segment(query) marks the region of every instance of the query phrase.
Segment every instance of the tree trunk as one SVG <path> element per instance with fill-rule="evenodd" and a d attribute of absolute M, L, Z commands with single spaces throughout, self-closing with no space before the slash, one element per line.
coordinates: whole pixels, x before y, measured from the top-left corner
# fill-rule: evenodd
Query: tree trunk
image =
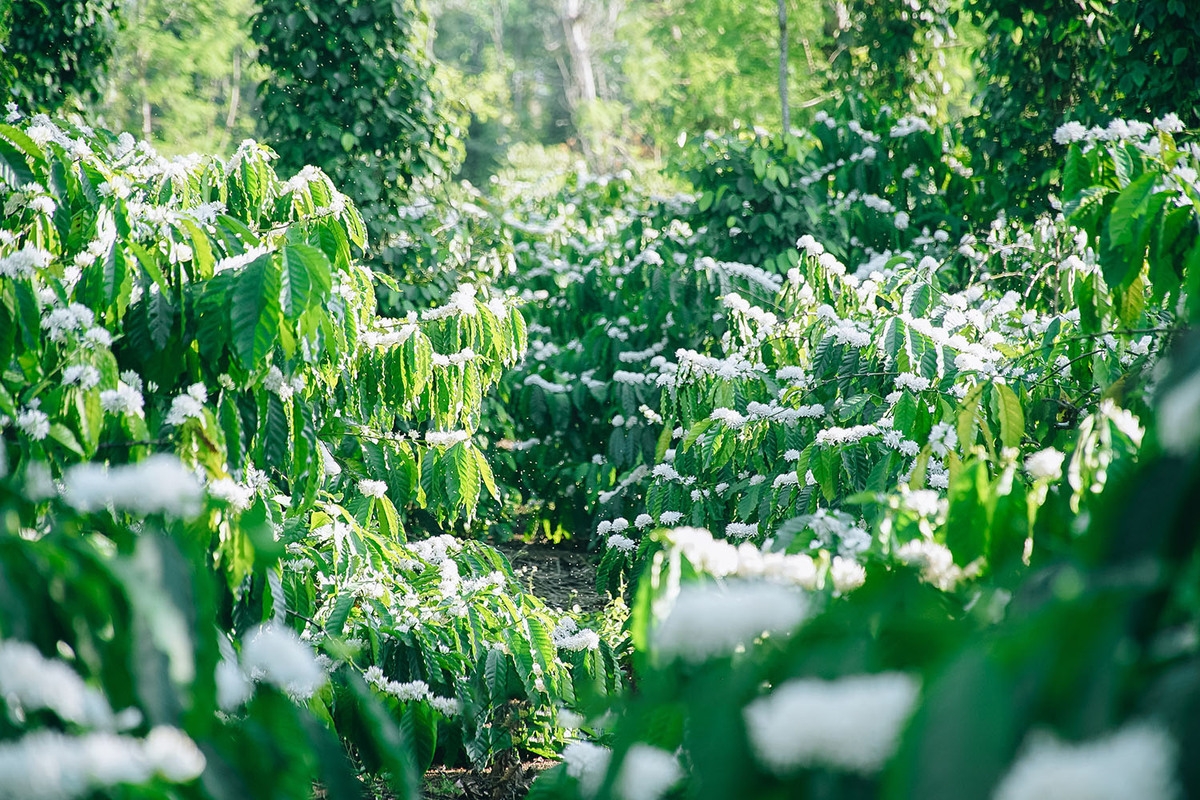
<path fill-rule="evenodd" d="M 565 0 L 561 16 L 565 40 L 570 57 L 571 74 L 576 103 L 585 105 L 597 99 L 596 82 L 591 58 L 590 35 L 581 4 L 581 0 Z"/>
<path fill-rule="evenodd" d="M 778 17 L 780 36 L 779 76 L 779 89 L 781 104 L 782 129 L 785 136 L 791 130 L 788 85 L 788 47 L 787 11 L 786 0 L 778 0 Z"/>

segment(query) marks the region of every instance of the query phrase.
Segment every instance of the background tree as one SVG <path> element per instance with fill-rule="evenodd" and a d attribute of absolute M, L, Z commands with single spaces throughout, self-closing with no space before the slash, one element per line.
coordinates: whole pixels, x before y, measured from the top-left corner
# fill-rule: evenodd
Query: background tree
<path fill-rule="evenodd" d="M 50 112 L 65 107 L 78 107 L 98 92 L 112 56 L 115 34 L 118 24 L 118 0 L 12 0 L 0 4 L 0 30 L 3 52 L 0 56 L 0 92 L 7 101 L 15 101 L 25 112 Z"/>
<path fill-rule="evenodd" d="M 103 125 L 116 129 L 135 131 L 166 153 L 213 152 L 228 155 L 239 142 L 253 134 L 255 108 L 255 49 L 246 23 L 253 9 L 253 0 L 128 0 L 122 9 L 124 26 L 116 37 L 114 62 L 97 112 Z"/>
<path fill-rule="evenodd" d="M 435 88 L 433 62 L 427 45 L 428 21 L 414 0 L 349 0 L 335 4 L 305 0 L 265 0 L 252 23 L 252 38 L 262 49 L 258 60 L 269 72 L 258 93 L 262 107 L 262 132 L 280 156 L 280 171 L 286 174 L 312 163 L 325 170 L 359 206 L 369 228 L 373 256 L 384 265 L 396 261 L 391 239 L 400 226 L 395 210 L 414 180 L 423 176 L 448 177 L 456 145 L 443 101 Z"/>

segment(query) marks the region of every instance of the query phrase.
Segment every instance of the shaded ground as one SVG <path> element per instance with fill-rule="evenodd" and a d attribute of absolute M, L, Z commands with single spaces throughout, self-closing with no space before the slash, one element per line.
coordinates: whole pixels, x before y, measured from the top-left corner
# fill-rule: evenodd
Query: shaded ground
<path fill-rule="evenodd" d="M 507 766 L 498 765 L 489 771 L 481 772 L 466 769 L 434 768 L 425 774 L 422 790 L 424 800 L 516 800 L 525 796 L 531 784 L 539 773 L 556 765 L 555 761 L 535 757 Z"/>
<path fill-rule="evenodd" d="M 606 599 L 595 591 L 596 572 L 587 554 L 545 545 L 509 542 L 495 546 L 508 558 L 522 583 L 549 605 L 563 609 L 569 609 L 577 603 L 583 612 L 598 611 L 604 607 Z"/>

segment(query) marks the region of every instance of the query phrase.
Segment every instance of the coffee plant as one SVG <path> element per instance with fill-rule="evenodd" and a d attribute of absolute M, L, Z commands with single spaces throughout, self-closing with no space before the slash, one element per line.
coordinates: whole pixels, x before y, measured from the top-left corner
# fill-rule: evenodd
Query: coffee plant
<path fill-rule="evenodd" d="M 202 155 L 168 161 L 129 137 L 36 117 L 0 128 L 5 221 L 0 237 L 0 407 L 4 517 L 0 641 L 6 715 L 0 734 L 0 784 L 13 796 L 77 797 L 97 790 L 122 796 L 307 797 L 316 781 L 340 797 L 362 793 L 352 766 L 385 775 L 399 796 L 413 796 L 417 772 L 435 759 L 483 764 L 514 745 L 552 753 L 565 730 L 557 715 L 580 695 L 615 692 L 621 680 L 609 645 L 527 593 L 495 549 L 441 534 L 444 525 L 472 519 L 499 491 L 476 437 L 483 395 L 526 350 L 525 324 L 511 297 L 468 283 L 456 287 L 446 303 L 388 319 L 376 315 L 375 285 L 400 288 L 360 263 L 366 229 L 355 207 L 321 171 L 308 167 L 286 181 L 275 175 L 272 150 L 247 141 L 227 163 Z"/>

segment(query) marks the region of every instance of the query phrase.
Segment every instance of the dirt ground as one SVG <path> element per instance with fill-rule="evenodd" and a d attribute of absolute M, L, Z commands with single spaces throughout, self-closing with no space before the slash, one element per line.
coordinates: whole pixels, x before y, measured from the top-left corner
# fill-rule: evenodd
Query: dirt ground
<path fill-rule="evenodd" d="M 606 599 L 595 591 L 595 569 L 586 554 L 545 545 L 510 542 L 496 546 L 508 558 L 523 584 L 550 606 L 568 610 L 577 603 L 583 612 L 598 611 L 604 607 Z"/>

